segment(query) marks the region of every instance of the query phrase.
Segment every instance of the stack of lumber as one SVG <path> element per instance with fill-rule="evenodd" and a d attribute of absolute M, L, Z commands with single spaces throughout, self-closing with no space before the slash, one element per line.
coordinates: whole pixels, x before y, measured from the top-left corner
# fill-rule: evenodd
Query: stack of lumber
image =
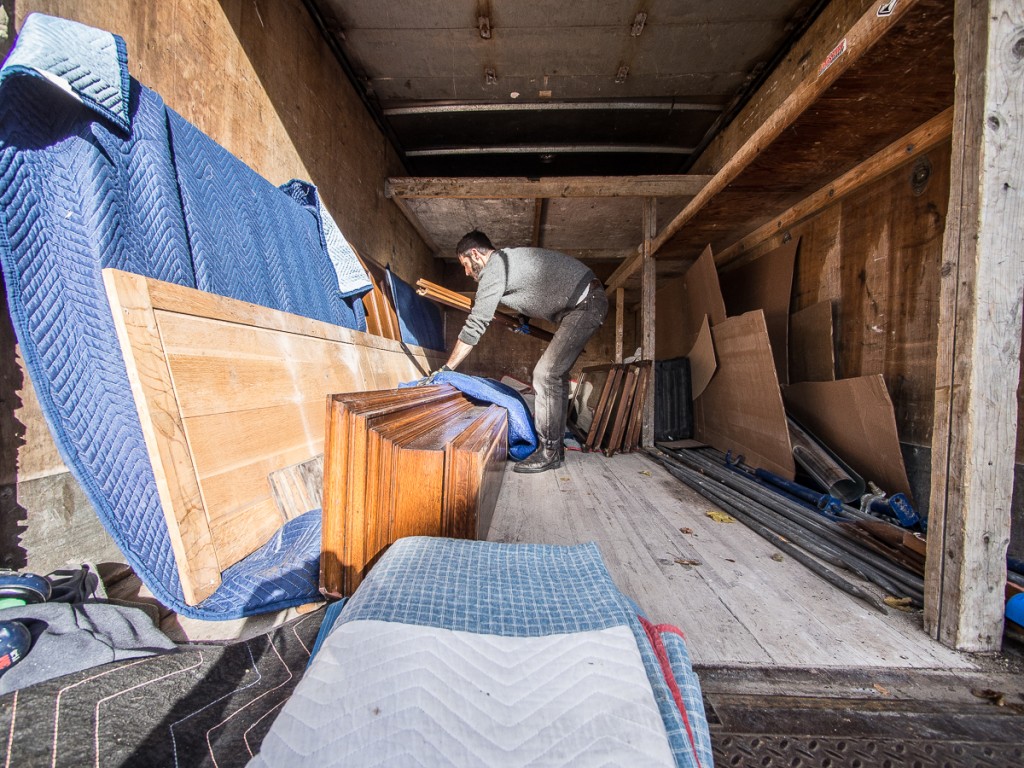
<path fill-rule="evenodd" d="M 650 362 L 645 361 L 636 363 L 592 366 L 583 369 L 575 391 L 569 426 L 577 435 L 585 451 L 603 451 L 608 458 L 617 452 L 630 452 L 638 448 L 641 436 L 643 413 L 651 370 Z"/>
<path fill-rule="evenodd" d="M 472 308 L 473 301 L 468 297 L 423 279 L 419 279 L 416 284 L 418 294 L 444 306 L 459 310 L 468 314 Z M 551 333 L 528 323 L 525 324 L 525 330 L 517 317 L 499 309 L 493 320 L 513 330 L 520 331 L 544 341 L 549 341 L 554 337 Z"/>
<path fill-rule="evenodd" d="M 334 395 L 329 398 L 325 447 L 321 576 L 321 591 L 332 596 L 350 596 L 375 561 L 391 543 L 404 536 L 485 538 L 501 484 L 507 452 L 507 412 L 499 406 L 477 406 L 451 386 L 441 385 Z"/>

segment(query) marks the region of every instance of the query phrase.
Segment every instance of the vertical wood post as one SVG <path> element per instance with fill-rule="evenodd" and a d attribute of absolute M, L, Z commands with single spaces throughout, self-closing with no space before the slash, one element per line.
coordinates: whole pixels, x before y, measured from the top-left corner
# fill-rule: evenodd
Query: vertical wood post
<path fill-rule="evenodd" d="M 643 359 L 651 361 L 652 369 L 648 381 L 643 418 L 642 443 L 647 446 L 654 446 L 654 382 L 655 378 L 653 369 L 655 354 L 655 297 L 656 275 L 655 261 L 653 255 L 653 243 L 657 233 L 656 198 L 649 197 L 644 199 L 643 210 L 643 251 L 640 316 L 641 322 L 641 342 Z"/>
<path fill-rule="evenodd" d="M 1024 263 L 1020 250 L 1024 234 L 1024 12 L 1019 0 L 957 0 L 954 20 L 956 81 L 950 199 L 943 249 L 926 579 L 925 625 L 928 632 L 950 647 L 972 651 L 998 650 L 1002 642 L 1006 551 L 1009 538 L 1015 445 Z"/>
<path fill-rule="evenodd" d="M 615 306 L 616 310 L 615 321 L 615 363 L 622 363 L 624 356 L 624 316 L 625 312 L 624 301 L 624 289 L 620 287 L 615 290 Z"/>

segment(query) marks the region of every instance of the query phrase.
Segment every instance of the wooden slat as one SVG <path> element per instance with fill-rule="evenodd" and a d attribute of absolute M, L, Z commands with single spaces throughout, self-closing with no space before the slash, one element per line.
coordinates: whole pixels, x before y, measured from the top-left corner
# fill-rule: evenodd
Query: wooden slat
<path fill-rule="evenodd" d="M 598 404 L 594 412 L 594 419 L 584 447 L 584 451 L 599 450 L 610 420 L 612 409 L 618 393 L 622 370 L 622 366 L 615 365 L 611 367 L 606 378 Z"/>
<path fill-rule="evenodd" d="M 507 457 L 507 411 L 493 404 L 476 421 L 473 426 L 465 431 L 446 447 L 446 486 L 441 535 L 460 538 L 485 539 L 488 532 L 503 479 Z"/>
<path fill-rule="evenodd" d="M 657 228 L 657 210 L 654 198 L 649 198 L 644 201 L 643 216 L 643 256 L 640 318 L 643 359 L 653 362 L 656 358 L 656 268 L 654 260 L 654 239 Z M 643 415 L 642 436 L 642 443 L 653 447 L 654 439 L 654 383 L 652 377 L 648 383 L 648 391 L 644 396 L 645 407 Z"/>
<path fill-rule="evenodd" d="M 196 605 L 214 592 L 220 582 L 221 569 L 184 431 L 153 308 L 149 281 L 137 275 L 111 270 L 103 270 L 103 277 L 142 428 L 181 581 L 185 602 Z"/>
<path fill-rule="evenodd" d="M 1005 564 L 1013 486 L 1014 437 L 1017 424 L 1016 400 L 1013 395 L 1018 383 L 1024 265 L 1018 255 L 1024 236 L 1024 128 L 1015 117 L 1024 113 L 1024 92 L 1021 88 L 1021 6 L 1016 0 L 977 0 L 955 4 L 956 91 L 950 201 L 943 251 L 932 455 L 931 490 L 924 623 L 931 634 L 952 647 L 973 651 L 998 650 L 1002 641 Z"/>
<path fill-rule="evenodd" d="M 285 519 L 292 519 L 308 511 L 322 507 L 323 478 L 323 457 L 322 453 L 310 459 L 272 472 L 267 476 L 272 494 L 278 509 Z"/>
<path fill-rule="evenodd" d="M 611 427 L 608 440 L 605 447 L 605 455 L 609 457 L 620 451 L 622 447 L 622 442 L 624 435 L 636 390 L 637 378 L 636 366 L 628 365 L 625 370 L 618 398 L 615 405 L 614 414 L 611 420 Z"/>
<path fill-rule="evenodd" d="M 555 198 L 578 197 L 589 198 L 612 197 L 693 197 L 706 185 L 711 177 L 702 175 L 657 175 L 621 177 L 552 177 L 537 179 L 521 177 L 486 177 L 482 178 L 460 177 L 394 177 L 386 180 L 385 195 L 391 199 L 410 198 L 454 198 L 471 199 L 522 198 Z"/>

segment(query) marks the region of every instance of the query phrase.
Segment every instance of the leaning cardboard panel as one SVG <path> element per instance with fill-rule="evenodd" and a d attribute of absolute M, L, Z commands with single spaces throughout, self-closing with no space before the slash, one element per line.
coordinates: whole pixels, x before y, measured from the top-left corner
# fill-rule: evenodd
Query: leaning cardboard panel
<path fill-rule="evenodd" d="M 670 281 L 656 293 L 655 347 L 657 359 L 666 360 L 687 355 L 695 344 L 706 314 L 712 326 L 726 319 L 726 311 L 718 281 L 718 277 L 710 245 L 683 276 Z"/>
<path fill-rule="evenodd" d="M 867 480 L 872 480 L 888 493 L 902 492 L 911 498 L 909 484 L 900 448 L 893 406 L 881 374 L 828 382 L 807 382 L 786 387 L 784 396 L 787 409 L 796 419 Z"/>
<path fill-rule="evenodd" d="M 704 392 L 694 403 L 695 438 L 722 450 L 743 454 L 750 465 L 764 468 L 790 479 L 794 477 L 795 468 L 784 409 L 763 312 L 756 310 L 721 322 L 711 329 L 719 366 Z"/>
<path fill-rule="evenodd" d="M 790 382 L 796 383 L 808 381 L 835 381 L 835 358 L 834 351 L 832 305 L 830 301 L 822 301 L 804 309 L 793 313 L 790 319 L 790 345 L 789 364 Z"/>
<path fill-rule="evenodd" d="M 725 273 L 720 276 L 721 290 L 729 316 L 734 316 L 757 309 L 763 310 L 774 356 L 776 370 L 781 384 L 788 384 L 788 358 L 789 312 L 792 290 L 794 266 L 799 237 L 734 270 Z"/>

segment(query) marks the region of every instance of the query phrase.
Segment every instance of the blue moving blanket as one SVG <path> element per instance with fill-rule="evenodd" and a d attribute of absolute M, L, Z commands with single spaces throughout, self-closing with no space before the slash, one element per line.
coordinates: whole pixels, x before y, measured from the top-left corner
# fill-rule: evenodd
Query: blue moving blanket
<path fill-rule="evenodd" d="M 672 626 L 651 624 L 632 601 L 615 587 L 595 544 L 560 546 L 496 543 L 413 537 L 393 543 L 344 607 L 328 611 L 307 671 L 262 743 L 261 752 L 250 765 L 328 766 L 357 764 L 476 765 L 668 765 L 711 768 L 713 757 L 701 691 L 680 632 Z"/>
<path fill-rule="evenodd" d="M 128 77 L 124 43 L 118 36 L 35 13 L 27 18 L 17 44 L 0 75 L 0 253 L 11 315 L 26 366 L 62 456 L 132 568 L 161 602 L 186 616 L 204 619 L 229 619 L 297 605 L 316 597 L 320 538 L 319 511 L 291 520 L 259 551 L 225 571 L 221 587 L 199 606 L 186 605 L 143 436 L 101 277 L 101 268 L 112 267 L 352 327 L 360 325 L 353 296 L 342 298 L 315 212 L 264 180 L 165 107 L 159 96 Z"/>

